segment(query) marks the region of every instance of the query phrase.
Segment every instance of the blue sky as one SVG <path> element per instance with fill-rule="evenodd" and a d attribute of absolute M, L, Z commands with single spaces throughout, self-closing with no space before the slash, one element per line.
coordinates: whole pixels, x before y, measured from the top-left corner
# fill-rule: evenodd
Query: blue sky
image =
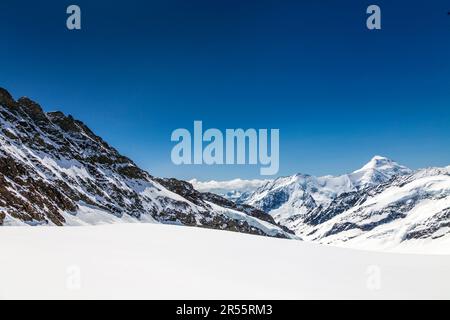
<path fill-rule="evenodd" d="M 259 166 L 174 166 L 170 159 L 172 130 L 179 128 L 192 128 L 194 120 L 202 120 L 206 128 L 280 128 L 280 175 L 302 172 L 320 175 L 342 173 L 359 168 L 375 154 L 385 155 L 413 168 L 450 165 L 450 15 L 450 1 L 345 1 L 295 1 L 195 0 L 127 1 L 112 5 L 110 1 L 42 1 L 38 2 L 3 0 L 0 4 L 0 37 L 2 41 L 0 53 L 0 84 L 17 97 L 26 95 L 40 102 L 46 111 L 60 110 L 82 120 L 107 141 L 154 175 L 206 179 L 256 178 L 259 174 Z M 82 9 L 82 31 L 68 31 L 65 26 L 67 5 L 77 3 Z M 366 7 L 376 3 L 382 8 L 382 30 L 370 31 L 365 28 Z"/>

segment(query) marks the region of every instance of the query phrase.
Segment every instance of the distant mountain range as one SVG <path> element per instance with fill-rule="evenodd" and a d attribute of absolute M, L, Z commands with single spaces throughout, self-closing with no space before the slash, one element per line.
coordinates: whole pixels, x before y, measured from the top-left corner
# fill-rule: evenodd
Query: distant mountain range
<path fill-rule="evenodd" d="M 154 177 L 140 168 L 131 160 L 121 154 L 96 135 L 82 122 L 60 112 L 45 113 L 39 104 L 27 98 L 21 98 L 16 101 L 4 88 L 0 91 L 0 225 L 8 226 L 15 225 L 48 225 L 61 226 L 90 225 L 123 222 L 149 222 L 195 226 L 292 239 L 294 236 L 284 228 L 276 224 L 271 216 L 260 210 L 244 204 L 237 204 L 214 194 L 197 192 L 189 183 L 174 179 L 163 179 Z"/>
<path fill-rule="evenodd" d="M 411 174 L 412 170 L 400 165 L 393 161 L 383 157 L 376 156 L 362 168 L 351 173 L 339 176 L 329 176 L 319 177 L 303 174 L 298 174 L 291 176 L 277 179 L 259 188 L 253 193 L 240 201 L 253 205 L 269 213 L 279 221 L 284 224 L 290 224 L 293 215 L 298 216 L 309 215 L 312 210 L 329 206 L 337 197 L 344 193 L 354 192 L 382 184 L 387 182 L 397 175 Z"/>
<path fill-rule="evenodd" d="M 208 181 L 200 181 L 196 179 L 188 181 L 193 185 L 196 190 L 203 192 L 209 192 L 217 194 L 222 196 L 230 200 L 235 201 L 242 201 L 246 197 L 251 195 L 255 190 L 269 182 L 274 181 L 269 179 L 265 180 L 254 179 L 252 180 L 237 179 L 226 181 L 218 181 L 214 180 Z"/>
<path fill-rule="evenodd" d="M 450 167 L 412 170 L 385 157 L 376 156 L 361 168 L 351 173 L 339 176 L 330 176 L 318 177 L 302 174 L 279 178 L 265 183 L 254 191 L 243 195 L 237 202 L 250 205 L 269 213 L 277 223 L 294 231 L 301 239 L 329 244 L 381 249 L 420 242 L 430 244 L 434 244 L 450 238 Z"/>

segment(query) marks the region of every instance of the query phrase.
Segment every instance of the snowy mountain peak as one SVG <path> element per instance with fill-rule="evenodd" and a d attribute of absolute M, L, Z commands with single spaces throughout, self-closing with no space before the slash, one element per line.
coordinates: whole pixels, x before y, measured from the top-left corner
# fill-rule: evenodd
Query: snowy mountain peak
<path fill-rule="evenodd" d="M 423 241 L 437 243 L 443 239 L 450 239 L 450 168 L 430 168 L 414 171 L 386 157 L 375 156 L 366 165 L 352 173 L 340 176 L 310 177 L 303 175 L 295 175 L 290 178 L 281 178 L 257 190 L 249 199 L 247 203 L 267 211 L 278 223 L 294 231 L 301 239 L 330 244 L 337 244 L 367 247 L 369 243 L 375 247 L 394 247 L 405 242 L 416 243 Z"/>
<path fill-rule="evenodd" d="M 3 100 L 12 100 L 12 96 L 11 95 L 6 89 L 0 87 L 0 102 L 3 102 Z"/>
<path fill-rule="evenodd" d="M 292 176 L 279 178 L 259 188 L 251 195 L 243 201 L 248 204 L 270 213 L 280 224 L 292 227 L 289 223 L 296 217 L 305 217 L 315 210 L 319 210 L 328 206 L 338 197 L 342 194 L 354 192 L 370 187 L 386 183 L 395 177 L 412 173 L 412 170 L 405 167 L 388 158 L 380 156 L 375 156 L 362 168 L 351 173 L 338 176 L 327 176 L 317 177 L 305 174 L 296 174 Z"/>
<path fill-rule="evenodd" d="M 374 185 L 389 181 L 393 176 L 408 174 L 412 173 L 412 170 L 386 157 L 379 156 L 375 156 L 365 165 L 362 168 L 355 171 L 349 175 L 355 186 L 356 187 L 365 187 Z"/>
<path fill-rule="evenodd" d="M 410 171 L 409 169 L 386 157 L 380 156 L 374 156 L 369 162 L 360 169 L 355 171 L 356 172 L 364 171 L 373 169 L 381 171 L 396 169 L 406 170 Z"/>
<path fill-rule="evenodd" d="M 392 160 L 386 157 L 376 155 L 365 165 L 360 169 L 358 170 L 364 170 L 373 168 L 377 168 L 383 166 L 392 164 L 393 162 Z"/>

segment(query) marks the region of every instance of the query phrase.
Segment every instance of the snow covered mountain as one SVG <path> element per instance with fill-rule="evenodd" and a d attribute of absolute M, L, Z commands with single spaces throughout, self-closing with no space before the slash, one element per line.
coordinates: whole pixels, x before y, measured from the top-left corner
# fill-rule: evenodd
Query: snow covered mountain
<path fill-rule="evenodd" d="M 391 248 L 405 242 L 432 241 L 442 237 L 450 238 L 450 168 L 431 168 L 413 171 L 387 158 L 376 156 L 364 167 L 350 174 L 339 176 L 314 177 L 307 175 L 297 175 L 279 179 L 260 188 L 246 202 L 267 212 L 280 224 L 294 231 L 303 239 L 329 244 L 352 246 L 366 248 L 372 246 L 377 249 Z"/>
<path fill-rule="evenodd" d="M 362 168 L 351 173 L 335 177 L 331 176 L 317 177 L 309 175 L 299 174 L 292 176 L 279 178 L 269 183 L 258 189 L 250 196 L 245 201 L 245 202 L 271 214 L 274 218 L 282 224 L 286 225 L 293 215 L 298 216 L 308 215 L 314 209 L 327 207 L 337 196 L 343 193 L 353 192 L 359 190 L 386 182 L 390 180 L 397 175 L 410 174 L 411 170 L 387 158 L 376 156 Z"/>
<path fill-rule="evenodd" d="M 340 194 L 327 208 L 320 210 L 313 210 L 306 218 L 298 219 L 293 216 L 291 221 L 298 234 L 303 234 L 305 238 L 323 243 L 342 244 L 359 247 L 392 248 L 404 242 L 422 240 L 430 242 L 443 237 L 450 238 L 450 167 L 446 168 L 433 168 L 423 169 L 408 175 L 400 175 L 386 183 L 353 192 Z"/>
<path fill-rule="evenodd" d="M 59 112 L 45 113 L 37 103 L 27 98 L 20 98 L 17 102 L 4 88 L 0 90 L 0 225 L 84 225 L 120 222 L 155 222 L 196 226 L 278 237 L 291 237 L 291 235 L 275 224 L 272 218 L 261 211 L 246 205 L 237 205 L 217 196 L 196 191 L 191 184 L 173 179 L 161 179 L 155 178 L 135 165 L 131 160 L 121 154 L 96 135 L 83 123 Z"/>

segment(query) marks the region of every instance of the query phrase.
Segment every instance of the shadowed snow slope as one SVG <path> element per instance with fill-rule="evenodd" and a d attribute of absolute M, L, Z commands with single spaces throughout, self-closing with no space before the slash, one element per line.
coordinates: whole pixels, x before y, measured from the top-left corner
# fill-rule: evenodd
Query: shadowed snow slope
<path fill-rule="evenodd" d="M 445 298 L 450 298 L 450 256 L 416 255 L 367 252 L 319 245 L 302 242 L 195 228 L 152 224 L 124 224 L 89 227 L 57 228 L 53 227 L 37 228 L 5 227 L 0 230 L 0 271 L 2 278 L 0 289 L 0 298 L 59 298 L 94 298 L 207 299 L 270 299 L 333 298 L 337 299 Z"/>

